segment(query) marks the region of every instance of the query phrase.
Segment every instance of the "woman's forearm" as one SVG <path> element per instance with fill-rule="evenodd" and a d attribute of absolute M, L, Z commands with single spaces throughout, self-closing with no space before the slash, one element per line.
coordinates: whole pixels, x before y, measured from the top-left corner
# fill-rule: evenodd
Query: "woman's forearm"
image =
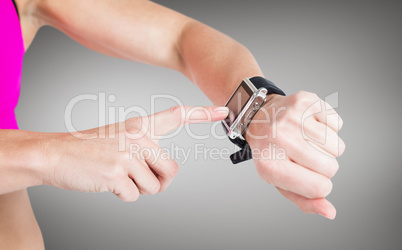
<path fill-rule="evenodd" d="M 42 148 L 40 141 L 42 134 L 40 133 L 16 130 L 0 130 L 0 195 L 33 186 L 42 184 L 42 178 L 41 173 L 44 166 L 44 161 L 42 155 Z"/>
<path fill-rule="evenodd" d="M 182 73 L 184 74 L 204 92 L 215 105 L 224 105 L 237 86 L 240 84 L 241 80 L 247 77 L 258 76 L 262 76 L 262 73 L 255 59 L 248 49 L 228 36 L 206 25 L 193 20 L 187 24 L 183 31 L 179 44 L 179 50 L 183 63 Z"/>
<path fill-rule="evenodd" d="M 60 30 L 87 47 L 107 55 L 169 68 L 182 72 L 192 81 L 217 105 L 224 104 L 242 79 L 250 76 L 263 75 L 253 56 L 244 46 L 220 32 L 208 26 L 168 8 L 149 1 L 140 0 L 126 1 L 115 1 L 111 5 L 109 1 L 101 0 L 91 0 L 85 1 L 71 0 L 69 1 L 47 1 L 41 2 L 37 16 L 41 17 L 40 23 L 50 25 Z"/>

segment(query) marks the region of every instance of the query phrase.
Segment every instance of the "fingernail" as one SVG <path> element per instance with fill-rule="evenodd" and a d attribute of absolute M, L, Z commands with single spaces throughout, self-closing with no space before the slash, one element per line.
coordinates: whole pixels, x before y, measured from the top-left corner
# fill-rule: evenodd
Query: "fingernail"
<path fill-rule="evenodd" d="M 229 108 L 225 107 L 217 107 L 213 109 L 213 112 L 219 114 L 223 114 L 228 115 L 229 113 Z"/>

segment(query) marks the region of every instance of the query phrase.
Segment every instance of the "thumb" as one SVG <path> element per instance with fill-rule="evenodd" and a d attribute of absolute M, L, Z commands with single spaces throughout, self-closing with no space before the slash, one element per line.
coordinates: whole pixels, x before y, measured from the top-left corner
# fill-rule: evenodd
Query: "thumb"
<path fill-rule="evenodd" d="M 200 123 L 217 121 L 225 119 L 228 115 L 229 109 L 226 107 L 209 106 L 207 107 L 178 105 L 171 108 L 167 110 L 162 111 L 149 116 L 151 124 L 150 125 L 152 137 L 159 137 L 167 134 L 176 130 L 180 127 L 186 124 Z"/>

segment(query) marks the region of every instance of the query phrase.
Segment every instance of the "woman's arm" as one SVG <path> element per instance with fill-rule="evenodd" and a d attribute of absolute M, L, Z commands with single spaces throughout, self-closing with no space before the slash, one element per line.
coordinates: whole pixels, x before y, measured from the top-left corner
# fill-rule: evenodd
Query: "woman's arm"
<path fill-rule="evenodd" d="M 135 201 L 140 194 L 154 194 L 166 190 L 178 171 L 178 165 L 157 143 L 160 137 L 173 131 L 186 124 L 220 121 L 228 115 L 228 108 L 211 107 L 176 106 L 170 109 L 148 116 L 131 118 L 123 122 L 76 133 L 40 133 L 16 130 L 0 130 L 0 195 L 29 187 L 43 184 L 71 190 L 90 192 L 112 192 L 125 201 Z"/>
<path fill-rule="evenodd" d="M 44 23 L 61 30 L 85 46 L 108 55 L 174 69 L 181 72 L 197 85 L 216 105 L 223 105 L 243 78 L 263 75 L 252 54 L 242 45 L 225 35 L 197 21 L 155 3 L 143 0 L 120 1 L 106 0 L 81 0 L 55 1 L 42 1 L 37 15 Z M 255 159 L 257 170 L 263 179 L 277 187 L 282 194 L 308 213 L 318 213 L 330 218 L 335 218 L 335 209 L 324 197 L 331 193 L 332 185 L 330 178 L 337 172 L 338 164 L 334 157 L 339 156 L 344 151 L 344 144 L 335 133 L 340 129 L 341 120 L 333 110 L 329 112 L 321 107 L 328 107 L 315 94 L 301 92 L 288 97 L 275 96 L 263 109 L 277 124 L 267 123 L 251 124 L 249 130 L 256 134 L 269 135 L 261 141 L 247 135 L 251 148 L 261 151 L 271 144 L 278 145 L 286 151 L 286 160 L 278 161 L 267 159 Z M 305 123 L 302 117 L 308 107 L 313 107 L 312 122 Z M 315 139 L 312 144 L 328 153 L 326 154 L 312 148 L 305 136 Z M 271 111 L 276 108 L 285 108 L 279 116 Z M 279 136 L 275 138 L 270 134 L 275 128 Z M 259 112 L 256 117 L 264 120 L 264 112 Z M 332 112 L 334 119 L 325 119 Z M 321 138 L 325 141 L 324 145 L 320 144 Z M 333 132 L 326 133 L 327 129 Z"/>
<path fill-rule="evenodd" d="M 192 81 L 199 86 L 206 95 L 217 105 L 223 105 L 242 79 L 249 76 L 263 75 L 252 54 L 242 45 L 231 38 L 218 31 L 184 15 L 150 1 L 142 0 L 124 0 L 120 1 L 102 0 L 90 0 L 82 1 L 78 0 L 58 1 L 47 0 L 42 2 L 39 8 L 38 15 L 43 24 L 50 25 L 60 30 L 87 47 L 107 55 L 173 69 L 183 73 Z"/>
<path fill-rule="evenodd" d="M 40 133 L 16 130 L 0 130 L 0 168 L 1 172 L 0 177 L 0 195 L 25 188 L 42 184 L 42 180 L 41 176 L 42 170 L 45 165 L 42 155 L 40 143 L 39 143 L 43 137 Z"/>

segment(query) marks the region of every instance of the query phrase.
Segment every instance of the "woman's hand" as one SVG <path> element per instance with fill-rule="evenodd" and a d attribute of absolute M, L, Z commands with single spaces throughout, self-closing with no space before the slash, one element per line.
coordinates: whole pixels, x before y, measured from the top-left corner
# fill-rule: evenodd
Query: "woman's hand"
<path fill-rule="evenodd" d="M 88 192 L 102 192 L 111 191 L 124 201 L 135 201 L 142 194 L 154 194 L 166 190 L 178 171 L 178 164 L 167 155 L 159 146 L 157 142 L 160 137 L 174 131 L 185 124 L 194 123 L 211 122 L 224 119 L 228 113 L 227 108 L 219 107 L 201 107 L 177 106 L 150 116 L 131 118 L 124 122 L 73 134 L 57 134 L 43 137 L 42 143 L 44 156 L 47 160 L 42 183 L 66 189 Z"/>
<path fill-rule="evenodd" d="M 246 137 L 253 151 L 253 155 L 258 173 L 265 181 L 273 185 L 287 198 L 298 206 L 303 212 L 320 214 L 333 220 L 336 215 L 336 211 L 332 204 L 324 198 L 332 191 L 332 183 L 330 179 L 334 176 L 339 167 L 336 157 L 340 156 L 345 151 L 345 143 L 336 135 L 343 123 L 339 116 L 328 104 L 321 100 L 314 94 L 306 92 L 300 92 L 286 97 L 274 95 L 257 114 L 249 127 Z"/>

